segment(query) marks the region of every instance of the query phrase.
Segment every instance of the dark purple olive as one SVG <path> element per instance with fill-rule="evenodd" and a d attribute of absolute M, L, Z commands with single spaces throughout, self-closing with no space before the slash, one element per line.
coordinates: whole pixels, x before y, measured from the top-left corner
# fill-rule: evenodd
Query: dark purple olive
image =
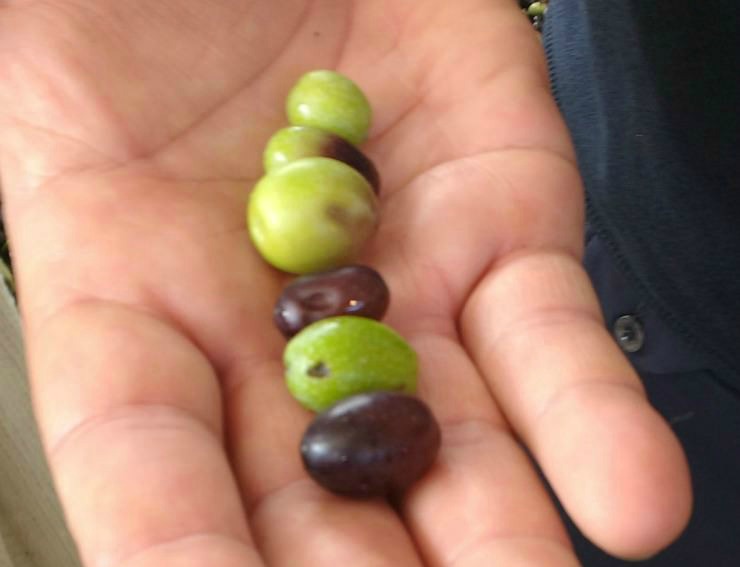
<path fill-rule="evenodd" d="M 304 434 L 301 445 L 303 463 L 310 476 L 320 485 L 331 492 L 352 497 L 396 496 L 425 474 L 434 462 L 439 449 L 441 437 L 439 425 L 427 405 L 417 398 L 404 394 L 386 391 L 361 394 L 344 399 L 316 417 Z"/>
<path fill-rule="evenodd" d="M 381 320 L 387 309 L 390 297 L 388 287 L 378 272 L 366 266 L 352 265 L 329 271 L 301 276 L 286 286 L 276 304 L 273 316 L 276 326 L 288 339 L 308 325 L 324 318 L 342 315 L 352 315 Z"/>
<path fill-rule="evenodd" d="M 364 176 L 377 195 L 380 191 L 380 179 L 378 171 L 371 160 L 359 149 L 339 136 L 332 136 L 322 149 L 324 156 L 344 162 L 355 169 Z"/>
<path fill-rule="evenodd" d="M 271 137 L 266 146 L 263 157 L 263 163 L 266 172 L 270 172 L 296 160 L 307 157 L 324 157 L 341 161 L 353 168 L 364 176 L 377 195 L 380 190 L 380 179 L 378 171 L 371 160 L 358 148 L 340 136 L 317 128 L 305 126 L 291 126 L 279 130 Z"/>

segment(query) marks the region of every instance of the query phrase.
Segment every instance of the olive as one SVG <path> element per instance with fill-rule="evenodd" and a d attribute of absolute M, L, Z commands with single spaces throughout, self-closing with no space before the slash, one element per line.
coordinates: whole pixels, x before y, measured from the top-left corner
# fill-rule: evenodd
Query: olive
<path fill-rule="evenodd" d="M 320 320 L 306 327 L 288 342 L 283 354 L 286 384 L 293 397 L 305 407 L 313 411 L 322 411 L 338 401 L 359 393 L 384 390 L 411 393 L 415 392 L 418 367 L 417 355 L 407 341 L 387 325 L 368 318 L 345 315 Z"/>
<path fill-rule="evenodd" d="M 527 8 L 527 14 L 530 16 L 542 16 L 546 13 L 547 9 L 547 4 L 543 2 L 532 2 Z"/>
<path fill-rule="evenodd" d="M 300 78 L 288 94 L 286 101 L 286 114 L 291 125 L 316 127 L 336 134 L 353 144 L 357 145 L 364 141 L 369 131 L 372 115 L 370 104 L 364 94 L 356 84 L 346 76 L 331 70 L 316 70 L 307 73 Z"/>
<path fill-rule="evenodd" d="M 351 167 L 337 160 L 321 157 L 307 157 L 292 162 L 268 173 L 260 179 L 253 189 L 248 202 L 247 220 L 250 236 L 257 250 L 268 263 L 285 272 L 304 274 L 333 268 L 350 263 L 357 255 L 376 228 L 378 218 L 378 200 L 366 179 Z"/>
<path fill-rule="evenodd" d="M 305 469 L 318 484 L 332 492 L 351 497 L 396 496 L 421 477 L 434 463 L 441 441 L 440 428 L 430 409 L 420 399 L 404 394 L 389 392 L 375 392 L 357 395 L 344 399 L 316 417 L 306 430 L 301 443 L 301 453 Z"/>
<path fill-rule="evenodd" d="M 375 192 L 379 194 L 380 180 L 378 172 L 372 161 L 359 149 L 338 135 L 316 128 L 304 126 L 291 126 L 279 130 L 271 137 L 266 146 L 264 153 L 263 160 L 265 171 L 269 172 L 301 158 L 310 157 L 323 157 L 335 159 L 347 164 L 364 176 Z"/>
<path fill-rule="evenodd" d="M 274 311 L 274 321 L 279 330 L 288 338 L 293 336 L 309 324 L 328 317 L 343 315 L 352 315 L 366 317 L 377 320 L 381 320 L 387 309 L 390 297 L 388 288 L 380 274 L 369 266 L 353 265 L 333 270 L 311 274 L 299 277 L 285 287 L 276 304 Z"/>

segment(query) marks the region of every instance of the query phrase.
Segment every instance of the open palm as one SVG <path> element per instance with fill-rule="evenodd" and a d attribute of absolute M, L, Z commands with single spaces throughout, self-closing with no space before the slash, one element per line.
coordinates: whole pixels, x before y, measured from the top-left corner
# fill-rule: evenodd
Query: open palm
<path fill-rule="evenodd" d="M 691 505 L 685 461 L 670 430 L 649 406 L 635 376 L 603 328 L 596 301 L 579 263 L 583 222 L 579 179 L 567 135 L 549 93 L 540 45 L 511 0 L 407 1 L 126 1 L 9 1 L 0 11 L 0 134 L 4 195 L 17 266 L 37 413 L 60 494 L 85 564 L 99 567 L 309 565 L 559 566 L 577 564 L 554 506 L 523 446 L 532 454 L 570 514 L 589 537 L 613 553 L 640 557 L 663 547 L 683 528 Z M 266 266 L 253 250 L 244 225 L 245 198 L 260 172 L 262 146 L 285 121 L 282 100 L 300 73 L 317 68 L 335 68 L 358 82 L 374 106 L 375 120 L 366 149 L 383 176 L 380 226 L 362 261 L 379 269 L 389 284 L 393 301 L 386 321 L 412 342 L 421 361 L 420 391 L 443 424 L 443 445 L 437 465 L 395 509 L 379 501 L 349 502 L 324 492 L 305 478 L 296 446 L 310 416 L 291 399 L 282 381 L 281 355 L 284 341 L 271 325 L 271 309 L 287 277 Z"/>

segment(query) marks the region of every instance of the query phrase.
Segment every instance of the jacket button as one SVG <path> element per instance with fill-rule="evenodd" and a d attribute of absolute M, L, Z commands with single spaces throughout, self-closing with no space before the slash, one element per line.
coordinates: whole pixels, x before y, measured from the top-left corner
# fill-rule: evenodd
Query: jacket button
<path fill-rule="evenodd" d="M 645 336 L 643 325 L 635 315 L 624 315 L 617 318 L 613 326 L 613 334 L 622 350 L 627 353 L 634 353 L 640 350 L 644 344 Z"/>

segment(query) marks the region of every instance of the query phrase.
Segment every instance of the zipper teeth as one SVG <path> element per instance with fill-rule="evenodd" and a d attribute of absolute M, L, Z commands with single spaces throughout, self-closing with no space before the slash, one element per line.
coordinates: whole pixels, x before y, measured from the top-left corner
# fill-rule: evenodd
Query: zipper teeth
<path fill-rule="evenodd" d="M 542 33 L 543 45 L 548 70 L 551 94 L 558 105 L 560 107 L 560 102 L 558 86 L 556 78 L 555 65 L 555 60 L 552 47 L 552 35 L 548 22 L 550 22 L 554 14 L 551 5 L 548 11 L 547 18 L 545 19 L 544 28 Z"/>

